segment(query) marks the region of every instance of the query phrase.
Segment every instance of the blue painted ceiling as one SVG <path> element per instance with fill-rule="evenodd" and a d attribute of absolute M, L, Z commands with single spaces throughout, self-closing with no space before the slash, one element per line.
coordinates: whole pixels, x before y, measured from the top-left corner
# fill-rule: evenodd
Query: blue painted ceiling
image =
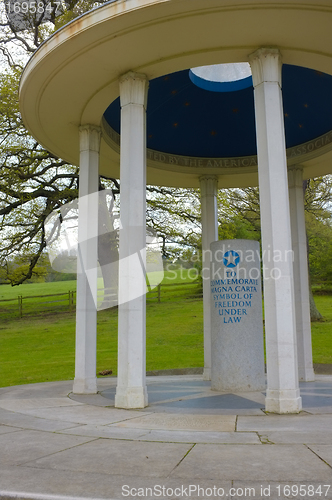
<path fill-rule="evenodd" d="M 256 145 L 253 87 L 231 92 L 215 92 L 199 88 L 189 79 L 189 69 L 155 79 L 150 81 L 147 112 L 147 148 L 171 154 L 200 157 L 231 157 L 256 155 Z M 282 86 L 286 141 L 287 148 L 301 144 L 332 130 L 332 76 L 306 68 L 288 65 L 283 65 L 282 76 Z M 120 134 L 120 102 L 118 97 L 105 111 L 104 116 L 111 127 Z"/>

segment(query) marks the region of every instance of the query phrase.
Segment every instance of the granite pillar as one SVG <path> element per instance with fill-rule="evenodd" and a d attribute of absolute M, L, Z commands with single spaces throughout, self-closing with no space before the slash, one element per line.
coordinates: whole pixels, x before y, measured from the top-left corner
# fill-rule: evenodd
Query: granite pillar
<path fill-rule="evenodd" d="M 115 406 L 119 408 L 144 408 L 148 403 L 146 384 L 146 280 L 145 272 L 146 266 L 146 116 L 148 81 L 145 75 L 129 72 L 120 78 L 121 128 L 120 159 L 120 181 L 121 185 L 120 206 L 120 217 L 122 228 L 120 232 L 119 246 L 118 343 L 118 379 L 115 400 Z"/>
<path fill-rule="evenodd" d="M 96 367 L 96 339 L 97 317 L 97 274 L 98 252 L 98 213 L 99 163 L 100 135 L 100 128 L 92 125 L 86 125 L 79 128 L 80 150 L 79 196 L 78 243 L 77 274 L 76 321 L 75 379 L 72 391 L 77 394 L 92 394 L 97 392 Z"/>
<path fill-rule="evenodd" d="M 292 241 L 294 256 L 294 261 L 293 265 L 294 275 L 295 306 L 298 362 L 299 379 L 302 381 L 315 381 L 315 376 L 313 366 L 312 351 L 309 288 L 307 248 L 304 205 L 303 180 L 303 168 L 300 166 L 292 166 L 288 171 L 289 192 L 291 225 Z"/>
<path fill-rule="evenodd" d="M 302 407 L 298 378 L 293 270 L 293 257 L 291 237 L 286 155 L 281 84 L 281 71 L 282 65 L 280 51 L 274 48 L 263 48 L 258 50 L 249 57 L 252 71 L 254 90 L 259 182 L 264 282 L 264 297 L 266 344 L 267 374 L 266 411 L 277 413 L 298 413 Z"/>
<path fill-rule="evenodd" d="M 211 257 L 210 244 L 218 239 L 218 218 L 217 201 L 218 177 L 210 175 L 200 177 L 201 210 L 202 232 L 202 267 L 203 289 L 203 309 L 204 331 L 204 363 L 203 380 L 211 380 L 211 315 L 210 272 Z"/>

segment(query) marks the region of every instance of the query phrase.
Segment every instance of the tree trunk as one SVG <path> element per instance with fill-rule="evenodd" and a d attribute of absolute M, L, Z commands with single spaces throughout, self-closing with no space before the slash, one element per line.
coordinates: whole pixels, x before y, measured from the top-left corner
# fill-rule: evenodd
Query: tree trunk
<path fill-rule="evenodd" d="M 311 280 L 310 275 L 309 254 L 309 246 L 308 235 L 306 232 L 307 251 L 308 273 L 309 285 L 309 289 L 310 311 L 310 317 L 312 322 L 320 320 L 324 318 L 318 310 L 315 303 L 314 298 L 312 291 Z M 309 180 L 305 180 L 303 183 L 303 187 L 304 197 L 305 197 L 306 190 L 308 186 Z"/>
<path fill-rule="evenodd" d="M 309 289 L 310 309 L 310 313 L 311 321 L 318 321 L 323 319 L 323 317 L 319 311 L 318 310 L 315 303 L 311 285 L 310 276 L 309 279 Z"/>

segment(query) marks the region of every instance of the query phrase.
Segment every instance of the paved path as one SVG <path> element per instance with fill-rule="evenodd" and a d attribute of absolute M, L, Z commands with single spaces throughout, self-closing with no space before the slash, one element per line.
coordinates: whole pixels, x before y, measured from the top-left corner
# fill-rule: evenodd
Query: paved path
<path fill-rule="evenodd" d="M 234 498 L 255 498 L 332 499 L 332 376 L 318 375 L 316 382 L 300 384 L 304 410 L 300 415 L 267 415 L 263 412 L 265 396 L 259 392 L 231 394 L 212 392 L 208 383 L 197 376 L 148 377 L 149 407 L 143 410 L 132 411 L 114 409 L 115 378 L 99 379 L 99 394 L 92 396 L 75 396 L 71 394 L 72 382 L 57 382 L 0 388 L 0 498 L 44 499 L 64 496 L 107 499 L 142 498 Z"/>

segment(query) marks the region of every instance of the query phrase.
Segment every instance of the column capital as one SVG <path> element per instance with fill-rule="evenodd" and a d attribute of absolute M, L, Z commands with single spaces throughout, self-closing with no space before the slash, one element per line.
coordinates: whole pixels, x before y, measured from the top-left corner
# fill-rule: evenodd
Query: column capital
<path fill-rule="evenodd" d="M 292 165 L 288 167 L 288 171 L 294 170 L 292 171 L 294 171 L 298 170 L 303 172 L 304 167 L 302 165 L 298 164 L 293 164 L 295 165 Z"/>
<path fill-rule="evenodd" d="M 205 181 L 211 180 L 216 181 L 218 181 L 218 176 L 214 175 L 210 174 L 212 175 L 207 174 L 205 175 L 203 175 L 199 177 L 199 180 L 200 182 Z"/>
<path fill-rule="evenodd" d="M 120 94 L 121 107 L 131 104 L 141 105 L 142 106 L 147 107 L 147 94 L 149 83 L 148 77 L 144 74 L 143 74 L 130 71 L 119 78 Z"/>
<path fill-rule="evenodd" d="M 99 153 L 100 147 L 101 127 L 94 125 L 86 124 L 79 127 L 80 145 L 80 152 L 87 151 L 94 151 Z"/>
<path fill-rule="evenodd" d="M 214 175 L 204 175 L 199 177 L 200 184 L 201 198 L 208 196 L 215 196 L 217 195 L 218 185 L 218 176 Z"/>
<path fill-rule="evenodd" d="M 300 165 L 292 165 L 292 166 L 288 168 L 288 182 L 289 188 L 298 187 L 302 189 L 303 189 L 303 167 Z"/>
<path fill-rule="evenodd" d="M 252 72 L 253 82 L 254 88 L 263 83 L 269 82 L 270 83 L 278 83 L 281 88 L 281 75 L 282 61 L 281 54 L 278 48 L 269 47 L 265 47 L 257 50 L 249 55 L 249 61 L 251 68 Z"/>

